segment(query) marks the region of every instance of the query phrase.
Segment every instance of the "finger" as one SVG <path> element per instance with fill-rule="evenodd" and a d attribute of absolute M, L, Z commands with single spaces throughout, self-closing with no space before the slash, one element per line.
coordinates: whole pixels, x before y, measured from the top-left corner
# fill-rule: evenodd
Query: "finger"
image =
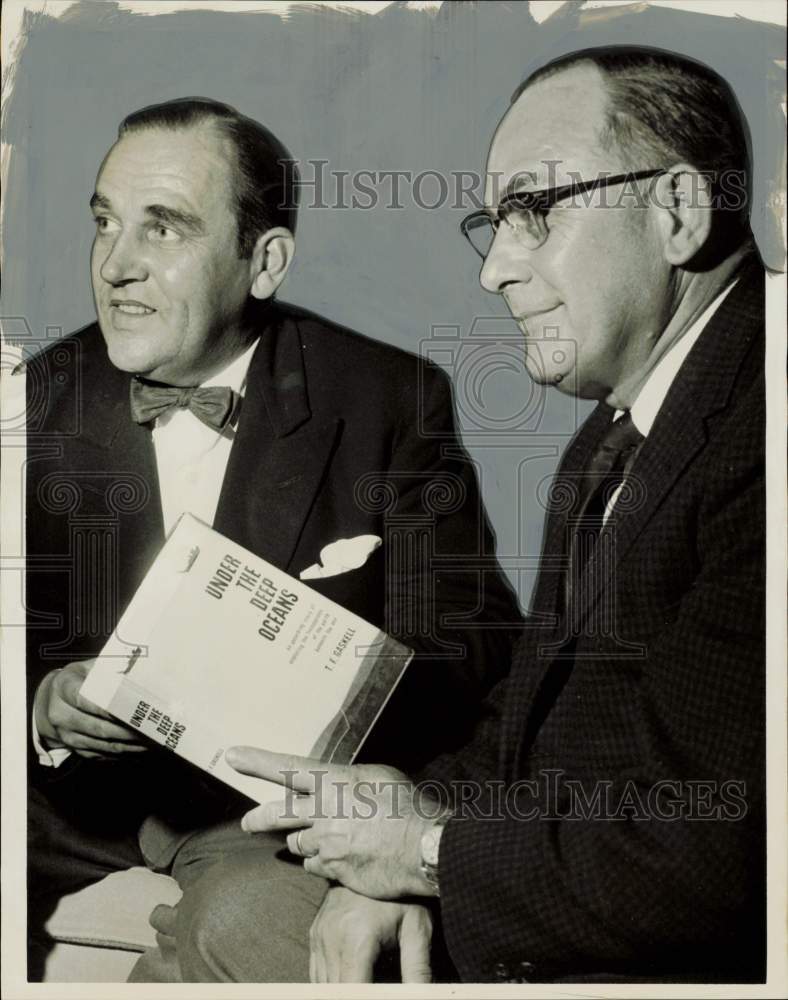
<path fill-rule="evenodd" d="M 319 982 L 330 983 L 340 982 L 340 967 L 338 949 L 328 945 L 324 941 L 319 944 L 316 954 L 316 958 Z"/>
<path fill-rule="evenodd" d="M 319 838 L 313 828 L 302 828 L 293 833 L 289 834 L 287 838 L 287 846 L 290 853 L 303 858 L 315 857 L 319 851 Z"/>
<path fill-rule="evenodd" d="M 345 941 L 340 958 L 340 977 L 338 981 L 346 983 L 373 983 L 374 962 L 379 952 L 379 946 L 375 943 L 366 943 L 352 947 L 348 946 L 349 942 Z"/>
<path fill-rule="evenodd" d="M 313 875 L 321 877 L 328 880 L 334 880 L 341 881 L 332 870 L 330 870 L 329 865 L 325 864 L 321 861 L 319 856 L 305 858 L 303 865 L 306 872 Z"/>
<path fill-rule="evenodd" d="M 113 715 L 81 695 L 78 689 L 73 694 L 72 706 L 82 712 L 92 717 L 111 721 L 115 721 Z"/>
<path fill-rule="evenodd" d="M 146 746 L 137 733 L 130 729 L 120 725 L 115 721 L 104 721 L 80 712 L 72 712 L 68 720 L 69 726 L 72 730 L 93 738 L 117 743 L 134 744 L 141 746 Z"/>
<path fill-rule="evenodd" d="M 48 712 L 51 723 L 57 724 L 58 717 L 65 720 L 80 718 L 84 720 L 82 728 L 88 727 L 88 731 L 101 726 L 111 727 L 109 738 L 117 737 L 127 739 L 131 736 L 137 736 L 134 730 L 119 721 L 110 714 L 98 709 L 92 703 L 80 698 L 75 692 L 70 690 L 68 684 L 60 688 L 53 686 L 50 692 L 50 706 Z"/>
<path fill-rule="evenodd" d="M 336 977 L 332 978 L 331 968 L 330 953 L 327 949 L 321 935 L 314 933 L 310 933 L 310 981 L 314 983 L 338 982 Z"/>
<path fill-rule="evenodd" d="M 323 779 L 339 781 L 348 778 L 348 767 L 324 764 L 317 759 L 277 753 L 252 747 L 238 746 L 228 749 L 225 755 L 227 762 L 240 773 L 274 782 L 304 793 L 311 794 L 316 791 L 316 784 Z"/>
<path fill-rule="evenodd" d="M 408 908 L 403 918 L 399 934 L 401 977 L 403 983 L 427 983 L 432 981 L 430 958 L 430 946 L 432 930 L 431 918 L 424 907 Z"/>
<path fill-rule="evenodd" d="M 56 685 L 56 692 L 66 704 L 79 711 L 93 717 L 109 720 L 113 720 L 113 716 L 105 710 L 88 699 L 82 696 L 80 692 L 84 677 L 78 675 L 70 674 L 65 676 L 61 684 Z"/>
<path fill-rule="evenodd" d="M 310 955 L 309 965 L 310 971 L 310 983 L 324 983 L 330 981 L 327 976 L 326 962 L 321 924 L 326 903 L 325 899 L 311 925 L 308 936 Z"/>
<path fill-rule="evenodd" d="M 123 754 L 128 752 L 133 753 L 143 752 L 147 750 L 147 746 L 119 743 L 97 739 L 85 734 L 77 732 L 61 731 L 61 738 L 67 747 L 78 752 L 85 751 L 91 751 L 95 754 L 103 756 Z"/>
<path fill-rule="evenodd" d="M 155 906 L 148 919 L 152 928 L 158 932 L 169 937 L 174 937 L 176 933 L 176 925 L 178 912 L 175 906 L 161 903 Z"/>
<path fill-rule="evenodd" d="M 73 748 L 73 753 L 81 757 L 89 759 L 93 758 L 106 760 L 111 756 L 115 756 L 108 753 L 82 749 Z"/>
<path fill-rule="evenodd" d="M 248 832 L 260 832 L 299 828 L 312 823 L 314 814 L 314 798 L 310 796 L 292 796 L 286 800 L 270 803 L 266 803 L 251 810 L 243 817 L 241 823 L 242 829 Z"/>

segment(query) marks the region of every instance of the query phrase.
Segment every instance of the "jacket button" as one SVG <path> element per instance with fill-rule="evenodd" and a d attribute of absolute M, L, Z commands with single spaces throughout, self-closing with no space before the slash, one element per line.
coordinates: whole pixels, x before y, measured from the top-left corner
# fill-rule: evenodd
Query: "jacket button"
<path fill-rule="evenodd" d="M 509 976 L 509 970 L 506 964 L 502 962 L 497 962 L 493 968 L 495 978 L 501 981 L 506 981 Z"/>

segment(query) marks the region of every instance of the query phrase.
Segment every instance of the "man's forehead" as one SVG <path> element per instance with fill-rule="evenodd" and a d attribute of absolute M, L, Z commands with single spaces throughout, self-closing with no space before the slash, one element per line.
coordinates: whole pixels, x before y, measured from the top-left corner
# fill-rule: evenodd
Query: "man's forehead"
<path fill-rule="evenodd" d="M 512 186 L 518 189 L 538 189 L 571 182 L 577 175 L 592 176 L 611 165 L 599 147 L 599 134 L 605 119 L 607 96 L 604 80 L 599 70 L 590 63 L 576 66 L 536 82 L 523 93 L 503 118 L 493 139 L 488 159 L 487 202 L 491 203 L 498 200 Z"/>
<path fill-rule="evenodd" d="M 175 196 L 200 197 L 205 191 L 221 186 L 223 177 L 229 180 L 233 152 L 229 144 L 209 122 L 195 126 L 180 129 L 146 128 L 129 132 L 122 135 L 108 153 L 100 168 L 97 181 L 97 190 L 116 188 L 143 190 L 148 188 L 169 191 Z"/>

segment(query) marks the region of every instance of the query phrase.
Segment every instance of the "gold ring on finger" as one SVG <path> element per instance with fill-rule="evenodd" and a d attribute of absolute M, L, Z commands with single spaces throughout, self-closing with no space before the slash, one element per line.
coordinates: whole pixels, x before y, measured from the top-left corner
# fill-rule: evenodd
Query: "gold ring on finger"
<path fill-rule="evenodd" d="M 302 835 L 305 831 L 303 828 L 298 830 L 296 837 L 296 853 L 305 858 L 313 857 L 317 855 L 318 851 L 315 851 L 309 854 L 304 848 L 302 842 Z"/>

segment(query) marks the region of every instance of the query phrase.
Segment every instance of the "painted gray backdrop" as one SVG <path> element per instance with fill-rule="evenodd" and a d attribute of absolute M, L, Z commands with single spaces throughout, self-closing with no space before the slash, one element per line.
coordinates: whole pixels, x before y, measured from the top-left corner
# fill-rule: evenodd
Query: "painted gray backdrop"
<path fill-rule="evenodd" d="M 170 98 L 198 94 L 226 101 L 265 123 L 287 143 L 309 181 L 318 168 L 308 162 L 325 160 L 323 190 L 305 188 L 299 224 L 297 262 L 281 296 L 387 342 L 430 354 L 453 373 L 465 441 L 479 464 L 484 493 L 506 569 L 526 604 L 541 537 L 544 484 L 568 438 L 591 407 L 547 390 L 534 388 L 524 374 L 520 333 L 507 320 L 504 305 L 478 287 L 479 262 L 458 232 L 458 222 L 475 204 L 459 195 L 451 172 L 481 172 L 491 134 L 529 63 L 567 50 L 596 44 L 631 42 L 674 48 L 713 65 L 733 83 L 753 131 L 756 166 L 756 234 L 766 261 L 781 268 L 783 256 L 773 208 L 779 201 L 783 125 L 776 100 L 783 90 L 783 30 L 766 24 L 665 9 L 619 8 L 588 12 L 572 1 L 540 25 L 532 17 L 527 3 L 445 3 L 439 13 L 411 10 L 398 3 L 376 15 L 306 7 L 278 14 L 199 10 L 148 16 L 119 11 L 113 2 L 75 3 L 62 18 L 27 14 L 25 43 L 6 108 L 3 139 L 13 147 L 4 206 L 4 281 L 2 309 L 8 330 L 35 345 L 93 321 L 88 260 L 93 229 L 88 206 L 98 164 L 113 140 L 118 121 L 135 108 Z M 355 192 L 359 207 L 310 207 L 310 201 L 333 206 L 338 194 L 331 172 L 408 171 L 418 183 L 400 182 L 398 207 L 392 207 L 393 182 L 364 176 L 345 180 L 347 204 Z"/>

